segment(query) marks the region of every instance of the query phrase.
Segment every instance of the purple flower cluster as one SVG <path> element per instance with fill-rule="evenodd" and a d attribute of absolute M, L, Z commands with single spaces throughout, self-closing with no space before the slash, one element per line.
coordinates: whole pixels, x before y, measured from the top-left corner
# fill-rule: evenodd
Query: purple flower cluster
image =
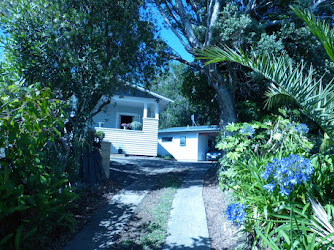
<path fill-rule="evenodd" d="M 255 132 L 254 128 L 252 126 L 248 125 L 240 129 L 240 133 L 244 135 L 248 135 L 248 136 L 252 137 Z"/>
<path fill-rule="evenodd" d="M 309 131 L 309 129 L 307 125 L 303 123 L 299 123 L 301 124 L 297 125 L 296 130 L 297 132 L 302 133 L 308 133 Z"/>
<path fill-rule="evenodd" d="M 276 186 L 279 185 L 281 195 L 283 196 L 287 195 L 288 196 L 293 189 L 295 185 L 304 183 L 308 181 L 314 170 L 311 163 L 309 159 L 306 159 L 301 156 L 297 155 L 292 155 L 286 158 L 278 159 L 274 159 L 272 163 L 268 163 L 264 172 L 261 173 L 261 177 L 265 179 L 270 181 L 270 183 L 262 187 L 271 192 L 273 192 Z"/>
<path fill-rule="evenodd" d="M 243 224 L 246 214 L 246 212 L 244 211 L 248 206 L 244 204 L 238 203 L 232 203 L 227 207 L 226 214 L 228 216 L 228 220 L 229 220 L 234 223 L 234 224 L 239 225 Z"/>

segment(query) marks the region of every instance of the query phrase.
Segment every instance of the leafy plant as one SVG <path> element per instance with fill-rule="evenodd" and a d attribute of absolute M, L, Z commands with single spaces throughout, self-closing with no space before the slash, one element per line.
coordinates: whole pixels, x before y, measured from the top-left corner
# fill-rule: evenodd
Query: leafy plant
<path fill-rule="evenodd" d="M 52 96 L 50 89 L 42 88 L 39 84 L 23 87 L 23 81 L 15 81 L 3 75 L 0 84 L 0 147 L 1 151 L 0 164 L 0 248 L 13 249 L 28 249 L 32 247 L 43 247 L 57 230 L 62 230 L 66 228 L 73 228 L 75 221 L 68 209 L 73 205 L 73 201 L 76 197 L 69 184 L 68 177 L 61 160 L 62 154 L 61 137 L 64 124 L 64 114 L 62 110 L 63 103 Z"/>
<path fill-rule="evenodd" d="M 131 122 L 129 126 L 130 126 L 131 129 L 136 130 L 141 130 L 142 128 L 142 124 L 141 123 L 137 121 L 132 121 L 134 122 Z"/>
<path fill-rule="evenodd" d="M 331 82 L 324 84 L 321 78 L 317 79 L 315 76 L 315 71 L 312 66 L 307 68 L 303 61 L 295 67 L 292 61 L 288 59 L 284 54 L 279 57 L 267 53 L 263 54 L 259 54 L 252 49 L 249 54 L 240 49 L 234 50 L 226 46 L 222 48 L 216 47 L 209 48 L 199 52 L 200 58 L 209 60 L 206 64 L 216 63 L 224 61 L 235 62 L 247 67 L 260 74 L 272 82 L 271 86 L 266 94 L 268 107 L 272 107 L 276 105 L 284 105 L 293 103 L 299 106 L 303 112 L 318 124 L 332 141 L 334 137 L 334 86 Z M 320 21 L 316 21 L 315 17 L 309 13 L 297 8 L 292 8 L 309 26 L 310 30 L 322 41 L 330 57 L 333 58 L 334 31 L 329 26 Z"/>

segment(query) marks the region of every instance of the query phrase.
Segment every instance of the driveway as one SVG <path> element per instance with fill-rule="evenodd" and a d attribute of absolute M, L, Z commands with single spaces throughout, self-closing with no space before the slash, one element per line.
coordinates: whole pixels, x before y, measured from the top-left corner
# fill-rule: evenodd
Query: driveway
<path fill-rule="evenodd" d="M 134 213 L 139 204 L 145 196 L 155 185 L 161 176 L 170 172 L 180 172 L 187 171 L 187 176 L 175 196 L 168 226 L 168 231 L 170 235 L 167 239 L 164 249 L 209 249 L 209 237 L 206 223 L 206 219 L 202 196 L 202 191 L 204 174 L 212 164 L 210 163 L 198 163 L 169 161 L 158 159 L 150 159 L 134 157 L 128 157 L 124 158 L 114 158 L 111 160 L 110 173 L 110 178 L 121 184 L 124 188 L 112 198 L 106 206 L 99 210 L 87 225 L 65 247 L 66 250 L 73 249 L 108 249 L 113 244 L 124 227 Z M 189 216 L 190 215 L 197 220 L 192 220 Z"/>

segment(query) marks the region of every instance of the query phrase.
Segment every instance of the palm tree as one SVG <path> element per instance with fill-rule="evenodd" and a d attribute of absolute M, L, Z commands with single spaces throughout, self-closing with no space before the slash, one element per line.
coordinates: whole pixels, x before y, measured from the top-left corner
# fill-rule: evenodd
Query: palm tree
<path fill-rule="evenodd" d="M 266 105 L 269 108 L 279 104 L 284 104 L 293 103 L 297 104 L 302 111 L 320 126 L 325 133 L 325 141 L 329 142 L 334 140 L 334 86 L 333 84 L 334 78 L 328 83 L 324 84 L 322 78 L 315 77 L 315 71 L 312 66 L 308 67 L 302 62 L 296 66 L 284 55 L 277 57 L 268 53 L 260 55 L 251 50 L 249 54 L 239 49 L 235 50 L 225 46 L 223 48 L 215 47 L 211 47 L 203 50 L 198 53 L 200 59 L 206 59 L 209 61 L 205 64 L 216 63 L 226 61 L 235 62 L 247 67 L 262 75 L 267 79 L 271 81 L 271 85 L 269 89 L 266 93 L 267 98 Z M 298 8 L 290 7 L 301 19 L 305 21 L 312 33 L 318 37 L 323 44 L 331 60 L 334 61 L 334 30 L 326 23 L 316 19 L 314 15 L 305 10 Z"/>

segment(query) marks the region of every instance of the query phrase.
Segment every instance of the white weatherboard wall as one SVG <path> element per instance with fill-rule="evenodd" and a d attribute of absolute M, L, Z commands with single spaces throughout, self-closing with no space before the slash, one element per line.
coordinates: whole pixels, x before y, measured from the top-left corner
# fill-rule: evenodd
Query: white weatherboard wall
<path fill-rule="evenodd" d="M 174 132 L 176 133 L 163 133 L 159 134 L 158 143 L 158 155 L 164 156 L 171 155 L 177 160 L 192 161 L 197 161 L 198 159 L 198 132 L 189 132 L 185 133 L 179 132 L 180 133 Z M 184 137 L 185 136 L 186 138 L 186 146 L 180 146 L 180 137 Z M 173 140 L 169 142 L 162 142 L 162 137 L 173 137 Z"/>
<path fill-rule="evenodd" d="M 104 140 L 111 142 L 111 153 L 118 153 L 118 149 L 122 148 L 124 154 L 138 155 L 157 156 L 157 150 L 158 144 L 157 140 L 158 134 L 158 119 L 152 118 L 143 118 L 143 130 L 129 130 L 110 128 L 99 127 L 95 127 L 96 131 L 102 131 L 106 134 Z"/>

